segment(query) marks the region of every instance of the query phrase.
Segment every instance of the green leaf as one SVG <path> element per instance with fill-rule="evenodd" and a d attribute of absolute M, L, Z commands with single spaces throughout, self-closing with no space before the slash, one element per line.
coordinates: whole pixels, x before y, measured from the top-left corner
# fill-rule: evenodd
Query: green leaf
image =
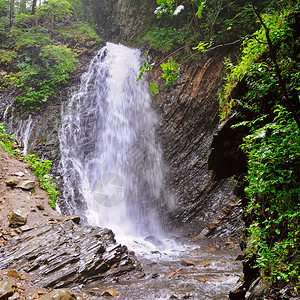
<path fill-rule="evenodd" d="M 202 16 L 202 12 L 205 6 L 206 2 L 206 0 L 197 0 L 198 6 L 198 11 L 197 11 L 196 15 L 200 20 Z"/>
<path fill-rule="evenodd" d="M 150 84 L 150 91 L 151 95 L 157 94 L 159 91 L 157 85 L 158 84 L 152 83 L 150 82 L 149 86 Z"/>

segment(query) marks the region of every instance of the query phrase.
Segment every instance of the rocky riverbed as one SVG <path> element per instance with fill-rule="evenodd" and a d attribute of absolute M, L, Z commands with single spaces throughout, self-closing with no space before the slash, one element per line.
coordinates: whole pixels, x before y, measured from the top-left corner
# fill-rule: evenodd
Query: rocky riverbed
<path fill-rule="evenodd" d="M 230 290 L 235 286 L 241 273 L 241 262 L 236 260 L 239 252 L 238 245 L 229 240 L 224 244 L 204 245 L 202 235 L 197 236 L 189 242 L 190 246 L 173 243 L 171 248 L 146 250 L 146 255 L 134 254 L 134 247 L 130 249 L 116 242 L 113 232 L 108 229 L 79 224 L 81 219 L 76 216 L 66 217 L 51 209 L 48 203 L 48 196 L 39 186 L 38 181 L 26 163 L 14 159 L 0 148 L 0 205 L 0 243 L 0 299 L 98 299 L 112 296 L 118 299 L 166 299 L 170 298 L 219 299 L 226 299 Z"/>

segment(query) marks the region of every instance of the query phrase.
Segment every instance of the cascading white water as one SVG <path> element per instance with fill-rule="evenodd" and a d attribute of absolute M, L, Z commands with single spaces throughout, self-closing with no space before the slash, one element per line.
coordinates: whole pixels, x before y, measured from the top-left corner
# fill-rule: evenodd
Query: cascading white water
<path fill-rule="evenodd" d="M 76 213 L 85 216 L 89 224 L 104 226 L 111 228 L 119 239 L 138 234 L 144 236 L 152 234 L 158 236 L 162 234 L 163 206 L 170 200 L 164 186 L 163 163 L 161 150 L 155 138 L 156 115 L 151 109 L 147 83 L 137 81 L 140 64 L 140 51 L 128 48 L 124 46 L 110 43 L 101 49 L 91 62 L 88 71 L 82 75 L 80 88 L 74 93 L 66 105 L 62 109 L 62 127 L 59 135 L 62 158 L 61 162 L 64 185 L 64 198 L 67 206 L 65 210 L 69 213 Z"/>

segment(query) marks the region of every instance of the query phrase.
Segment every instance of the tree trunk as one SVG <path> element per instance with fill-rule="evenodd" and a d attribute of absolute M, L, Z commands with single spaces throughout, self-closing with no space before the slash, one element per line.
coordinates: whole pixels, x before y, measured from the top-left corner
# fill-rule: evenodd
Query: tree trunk
<path fill-rule="evenodd" d="M 32 15 L 34 15 L 36 10 L 37 0 L 33 0 L 32 7 Z"/>
<path fill-rule="evenodd" d="M 14 0 L 11 0 L 10 11 L 10 28 L 14 27 L 13 26 L 13 22 L 14 8 Z"/>
<path fill-rule="evenodd" d="M 53 33 L 53 26 L 54 20 L 54 16 L 52 13 L 51 18 L 51 33 Z"/>

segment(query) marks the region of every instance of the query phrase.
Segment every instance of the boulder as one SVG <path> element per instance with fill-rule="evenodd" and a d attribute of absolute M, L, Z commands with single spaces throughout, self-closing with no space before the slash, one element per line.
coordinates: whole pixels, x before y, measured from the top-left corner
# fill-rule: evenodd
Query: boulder
<path fill-rule="evenodd" d="M 13 295 L 15 291 L 15 287 L 14 283 L 10 282 L 4 282 L 0 284 L 0 300 L 7 300 L 8 298 L 9 297 Z"/>
<path fill-rule="evenodd" d="M 212 261 L 202 261 L 198 263 L 197 266 L 201 266 L 206 267 L 212 263 Z"/>
<path fill-rule="evenodd" d="M 75 300 L 76 298 L 76 297 L 72 291 L 65 289 L 56 289 L 58 290 L 54 290 L 48 294 L 43 296 L 38 299 L 42 300 Z"/>
<path fill-rule="evenodd" d="M 20 177 L 23 177 L 25 174 L 21 171 L 14 173 L 13 175 Z"/>
<path fill-rule="evenodd" d="M 163 249 L 163 245 L 164 246 L 162 242 L 156 237 L 152 235 L 148 236 L 144 239 L 144 240 L 149 242 L 153 244 L 160 249 Z"/>
<path fill-rule="evenodd" d="M 40 204 L 35 205 L 37 206 L 38 210 L 44 210 L 45 209 L 44 205 Z"/>
<path fill-rule="evenodd" d="M 128 273 L 139 276 L 141 275 L 140 267 L 135 257 L 128 253 L 126 246 L 122 246 L 115 241 L 113 232 L 109 229 L 91 226 L 80 226 L 76 224 L 71 220 L 67 220 L 58 223 L 54 221 L 32 228 L 32 230 L 24 232 L 8 241 L 7 245 L 0 248 L 0 269 L 15 269 L 32 274 L 36 279 L 35 283 L 41 287 L 64 288 L 76 284 L 84 284 L 88 282 L 99 282 L 107 280 L 111 280 L 123 275 L 129 276 Z"/>
<path fill-rule="evenodd" d="M 116 290 L 112 289 L 107 289 L 109 290 L 105 290 L 101 295 L 102 296 L 107 296 L 114 297 L 119 295 L 119 294 Z"/>
<path fill-rule="evenodd" d="M 17 177 L 10 177 L 9 179 L 5 181 L 6 185 L 12 187 L 13 187 L 17 186 L 19 181 Z"/>
<path fill-rule="evenodd" d="M 195 266 L 195 263 L 191 260 L 187 260 L 183 259 L 181 262 L 182 265 L 187 266 Z"/>
<path fill-rule="evenodd" d="M 14 269 L 11 269 L 7 271 L 7 276 L 9 276 L 13 277 L 17 279 L 18 278 L 20 278 L 20 275 L 18 271 Z"/>
<path fill-rule="evenodd" d="M 28 213 L 26 211 L 20 210 L 15 210 L 11 212 L 9 219 L 9 226 L 12 227 L 20 226 L 25 225 L 27 221 Z"/>
<path fill-rule="evenodd" d="M 17 300 L 21 299 L 20 296 L 21 295 L 17 292 L 16 292 L 12 295 L 14 296 L 9 297 L 9 300 Z"/>
<path fill-rule="evenodd" d="M 36 186 L 35 181 L 29 180 L 25 180 L 20 183 L 19 184 L 17 187 L 22 189 L 25 190 L 30 190 L 35 188 Z"/>

